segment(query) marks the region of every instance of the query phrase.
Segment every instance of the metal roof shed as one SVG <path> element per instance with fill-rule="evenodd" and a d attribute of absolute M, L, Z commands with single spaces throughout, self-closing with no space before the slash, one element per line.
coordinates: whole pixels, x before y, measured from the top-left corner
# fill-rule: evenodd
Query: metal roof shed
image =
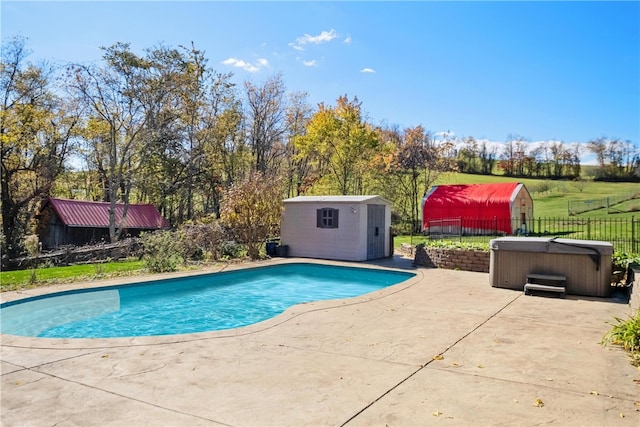
<path fill-rule="evenodd" d="M 281 227 L 281 244 L 289 247 L 289 256 L 352 261 L 362 261 L 392 256 L 391 242 L 391 203 L 383 198 L 375 195 L 369 196 L 300 196 L 284 200 L 284 208 Z"/>
<path fill-rule="evenodd" d="M 66 245 L 83 245 L 109 239 L 109 211 L 112 205 L 108 202 L 102 202 L 49 198 L 40 208 L 39 236 L 45 248 L 54 248 Z M 128 235 L 138 236 L 141 231 L 150 231 L 169 228 L 169 224 L 154 206 L 149 204 L 129 204 L 124 224 L 120 224 L 124 211 L 124 204 L 116 204 L 116 223 L 126 229 Z"/>

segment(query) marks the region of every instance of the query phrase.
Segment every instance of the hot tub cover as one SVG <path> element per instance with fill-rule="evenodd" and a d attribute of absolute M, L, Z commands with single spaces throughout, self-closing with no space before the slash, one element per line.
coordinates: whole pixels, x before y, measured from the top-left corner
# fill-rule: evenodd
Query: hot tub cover
<path fill-rule="evenodd" d="M 613 245 L 609 242 L 586 240 L 555 238 L 525 237 L 504 237 L 502 238 L 494 239 L 490 241 L 490 250 L 497 250 L 526 252 L 538 252 L 564 254 L 588 254 L 609 255 L 613 254 Z"/>

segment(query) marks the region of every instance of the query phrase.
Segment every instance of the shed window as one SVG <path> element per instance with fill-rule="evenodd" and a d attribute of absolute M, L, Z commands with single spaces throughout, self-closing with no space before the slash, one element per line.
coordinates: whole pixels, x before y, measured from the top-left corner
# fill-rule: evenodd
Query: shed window
<path fill-rule="evenodd" d="M 338 218 L 339 210 L 331 208 L 322 208 L 317 210 L 317 228 L 338 228 Z"/>

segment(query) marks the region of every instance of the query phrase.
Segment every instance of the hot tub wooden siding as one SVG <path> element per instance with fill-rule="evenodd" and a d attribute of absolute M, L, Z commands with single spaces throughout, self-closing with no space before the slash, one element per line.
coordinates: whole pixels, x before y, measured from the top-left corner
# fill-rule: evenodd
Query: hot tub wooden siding
<path fill-rule="evenodd" d="M 613 251 L 612 245 L 605 242 L 567 239 L 521 238 L 508 237 L 492 240 L 490 246 L 490 286 L 510 289 L 523 290 L 527 279 L 527 275 L 532 273 L 554 275 L 561 275 L 567 278 L 566 290 L 568 294 L 601 297 L 609 297 L 611 290 L 611 258 Z"/>

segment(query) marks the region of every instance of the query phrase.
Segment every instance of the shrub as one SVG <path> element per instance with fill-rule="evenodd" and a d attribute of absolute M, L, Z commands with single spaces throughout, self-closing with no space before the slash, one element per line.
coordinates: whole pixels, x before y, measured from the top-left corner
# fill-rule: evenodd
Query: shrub
<path fill-rule="evenodd" d="M 206 261 L 218 259 L 222 256 L 219 246 L 225 241 L 225 232 L 221 226 L 216 223 L 208 223 L 206 224 L 189 224 L 182 227 L 178 233 L 182 251 L 182 255 L 185 260 L 191 260 Z"/>
<path fill-rule="evenodd" d="M 38 256 L 40 252 L 40 243 L 39 239 L 37 235 L 32 234 L 25 236 L 23 243 L 24 247 L 27 252 L 29 256 L 34 257 Z"/>
<path fill-rule="evenodd" d="M 236 183 L 230 188 L 221 204 L 221 222 L 232 232 L 234 239 L 246 245 L 248 254 L 251 259 L 258 259 L 260 255 L 260 249 L 269 236 L 277 235 L 283 207 L 280 181 L 274 177 L 256 172 L 244 181 Z"/>
<path fill-rule="evenodd" d="M 602 339 L 602 346 L 615 345 L 621 347 L 630 353 L 631 362 L 636 366 L 640 366 L 640 310 L 638 310 L 635 316 L 631 316 L 626 320 L 616 317 L 615 316 L 616 323 L 613 327 Z"/>
<path fill-rule="evenodd" d="M 630 265 L 635 264 L 640 265 L 640 255 L 638 254 L 619 252 L 615 252 L 612 256 L 612 268 L 613 280 L 616 285 L 622 283 L 627 277 L 628 270 Z"/>
<path fill-rule="evenodd" d="M 175 233 L 170 231 L 161 231 L 152 233 L 146 233 L 141 236 L 143 248 L 143 260 L 147 268 L 152 272 L 165 272 L 176 271 L 178 266 L 182 261 L 180 244 Z"/>
<path fill-rule="evenodd" d="M 621 271 L 626 272 L 631 264 L 640 264 L 640 254 L 629 253 L 621 252 L 615 252 L 612 256 L 612 265 L 613 271 Z"/>
<path fill-rule="evenodd" d="M 428 240 L 423 243 L 423 246 L 435 248 L 450 249 L 472 250 L 481 251 L 489 251 L 489 243 L 477 242 L 463 242 L 451 240 Z"/>
<path fill-rule="evenodd" d="M 217 247 L 221 259 L 231 259 L 238 258 L 244 255 L 245 250 L 243 246 L 234 241 L 224 241 L 219 243 Z"/>
<path fill-rule="evenodd" d="M 549 181 L 543 181 L 539 182 L 527 183 L 527 187 L 531 193 L 543 193 L 551 190 L 552 189 L 551 185 Z"/>

